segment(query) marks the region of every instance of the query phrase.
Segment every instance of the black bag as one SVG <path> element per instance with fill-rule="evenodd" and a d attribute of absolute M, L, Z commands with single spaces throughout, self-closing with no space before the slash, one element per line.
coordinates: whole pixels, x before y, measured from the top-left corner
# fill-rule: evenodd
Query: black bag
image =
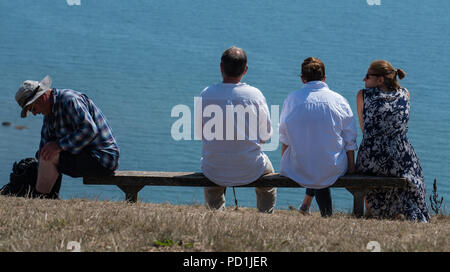
<path fill-rule="evenodd" d="M 50 194 L 42 194 L 38 193 L 35 189 L 38 173 L 38 161 L 34 158 L 26 158 L 14 163 L 10 177 L 10 182 L 2 187 L 0 190 L 0 195 L 7 195 L 21 197 L 34 197 L 51 198 L 53 199 L 58 198 L 59 186 L 55 186 L 61 183 L 59 179 L 53 188 L 58 187 L 56 193 L 54 189 Z"/>

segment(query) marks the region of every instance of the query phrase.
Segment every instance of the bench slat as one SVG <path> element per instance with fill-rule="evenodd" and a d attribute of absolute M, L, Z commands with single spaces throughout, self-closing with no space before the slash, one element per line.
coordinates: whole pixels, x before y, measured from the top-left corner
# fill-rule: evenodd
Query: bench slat
<path fill-rule="evenodd" d="M 154 186 L 188 186 L 201 187 L 218 186 L 205 177 L 202 173 L 190 172 L 166 172 L 144 171 L 115 171 L 114 175 L 99 177 L 84 177 L 83 183 L 89 185 L 117 185 L 125 194 L 125 199 L 130 202 L 136 202 L 138 198 L 138 193 L 145 185 Z M 355 175 L 347 175 L 339 178 L 331 187 L 340 187 L 345 188 L 354 196 L 353 213 L 356 217 L 362 217 L 364 214 L 364 194 L 371 189 L 380 188 L 407 187 L 407 182 L 405 178 Z M 238 187 L 303 187 L 291 180 L 277 173 L 262 176 L 258 181 Z"/>
<path fill-rule="evenodd" d="M 205 177 L 202 173 L 190 172 L 167 172 L 145 171 L 116 171 L 113 176 L 101 177 L 84 177 L 83 184 L 100 185 L 134 185 L 167 186 L 189 186 L 200 187 L 217 186 Z M 405 178 L 368 176 L 352 175 L 340 177 L 331 187 L 338 187 L 353 188 L 362 187 L 366 188 L 395 187 L 401 187 L 406 186 L 407 182 Z M 264 176 L 257 181 L 240 187 L 303 187 L 288 178 L 276 173 Z"/>

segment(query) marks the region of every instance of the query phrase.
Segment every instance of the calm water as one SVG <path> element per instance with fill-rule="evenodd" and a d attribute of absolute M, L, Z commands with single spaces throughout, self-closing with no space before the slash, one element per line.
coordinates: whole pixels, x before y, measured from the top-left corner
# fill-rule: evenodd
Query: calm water
<path fill-rule="evenodd" d="M 0 185 L 7 183 L 13 162 L 33 155 L 38 147 L 42 117 L 19 118 L 19 108 L 14 99 L 15 91 L 25 79 L 41 80 L 47 73 L 53 77 L 53 87 L 80 90 L 89 95 L 107 116 L 121 148 L 120 170 L 177 171 L 200 171 L 201 144 L 197 141 L 174 141 L 170 134 L 172 123 L 178 119 L 170 116 L 172 107 L 182 103 L 193 109 L 193 98 L 205 87 L 221 80 L 219 68 L 220 54 L 233 44 L 245 49 L 249 59 L 249 70 L 243 81 L 257 87 L 265 94 L 269 105 L 281 105 L 288 93 L 301 87 L 298 77 L 300 64 L 305 57 L 314 56 L 321 58 L 326 66 L 328 85 L 347 98 L 356 114 L 356 92 L 364 86 L 362 80 L 371 61 L 378 59 L 387 59 L 396 67 L 404 69 L 408 75 L 400 84 L 409 89 L 412 97 L 409 136 L 422 164 L 429 194 L 434 178 L 438 180 L 438 191 L 449 206 L 450 194 L 450 166 L 448 159 L 450 152 L 450 104 L 447 80 L 450 70 L 449 45 L 450 1 L 382 0 L 380 6 L 369 6 L 365 0 L 329 1 L 219 1 L 213 0 L 177 1 L 127 1 L 81 0 L 80 6 L 69 6 L 65 0 L 16 1 L 0 1 L 0 65 L 1 77 L 0 122 L 7 121 L 12 123 L 11 127 L 0 126 Z M 201 188 L 166 187 L 145 187 L 140 194 L 140 200 L 150 202 L 203 203 L 203 192 Z M 84 186 L 81 179 L 65 177 L 61 190 L 63 199 L 82 197 L 113 200 L 123 200 L 123 193 L 115 186 Z M 277 208 L 285 209 L 290 205 L 297 206 L 303 198 L 305 189 L 279 189 Z M 352 208 L 352 196 L 345 189 L 333 189 L 332 193 L 335 208 L 346 211 Z M 255 207 L 254 190 L 238 188 L 237 193 L 239 205 Z M 280 149 L 267 153 L 275 168 L 279 172 Z M 228 205 L 235 203 L 230 189 L 227 195 Z M 25 130 L 14 129 L 16 125 L 27 126 Z M 361 140 L 361 134 L 358 130 L 358 144 Z"/>

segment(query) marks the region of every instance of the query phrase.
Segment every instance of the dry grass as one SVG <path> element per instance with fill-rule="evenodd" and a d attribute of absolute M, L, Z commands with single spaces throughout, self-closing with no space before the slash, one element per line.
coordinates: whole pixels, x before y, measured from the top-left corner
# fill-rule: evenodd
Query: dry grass
<path fill-rule="evenodd" d="M 368 251 L 367 244 L 371 241 L 378 241 L 382 251 L 450 251 L 450 216 L 433 217 L 431 223 L 427 224 L 402 221 L 356 219 L 349 215 L 341 213 L 325 219 L 316 213 L 309 217 L 302 216 L 296 211 L 278 210 L 272 215 L 262 214 L 251 208 L 240 208 L 236 211 L 231 208 L 221 212 L 208 210 L 201 205 L 191 206 L 176 206 L 165 204 L 111 202 L 76 199 L 72 200 L 48 200 L 0 197 L 0 251 L 68 251 L 67 246 L 70 241 L 80 242 L 82 251 L 244 251 Z"/>

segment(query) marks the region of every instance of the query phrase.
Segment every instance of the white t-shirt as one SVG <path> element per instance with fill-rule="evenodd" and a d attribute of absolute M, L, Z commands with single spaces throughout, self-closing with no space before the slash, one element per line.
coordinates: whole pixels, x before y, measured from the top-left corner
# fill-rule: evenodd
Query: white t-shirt
<path fill-rule="evenodd" d="M 202 126 L 195 129 L 197 138 L 201 138 L 203 143 L 201 164 L 204 175 L 217 184 L 223 186 L 236 186 L 250 183 L 258 179 L 266 169 L 266 156 L 261 150 L 262 141 L 268 141 L 272 132 L 269 112 L 265 97 L 258 89 L 244 83 L 233 84 L 229 83 L 219 83 L 206 88 L 201 92 L 201 113 L 198 111 L 200 107 L 196 105 L 196 118 L 202 119 L 195 124 Z"/>
<path fill-rule="evenodd" d="M 347 100 L 339 94 L 330 90 L 327 84 L 321 81 L 313 81 L 305 84 L 301 89 L 290 94 L 284 102 L 279 125 L 280 141 L 288 146 L 281 159 L 280 174 L 286 176 L 307 188 L 319 189 L 331 186 L 338 178 L 347 172 L 347 160 L 346 151 L 357 149 L 356 140 L 356 129 L 354 116 Z"/>

